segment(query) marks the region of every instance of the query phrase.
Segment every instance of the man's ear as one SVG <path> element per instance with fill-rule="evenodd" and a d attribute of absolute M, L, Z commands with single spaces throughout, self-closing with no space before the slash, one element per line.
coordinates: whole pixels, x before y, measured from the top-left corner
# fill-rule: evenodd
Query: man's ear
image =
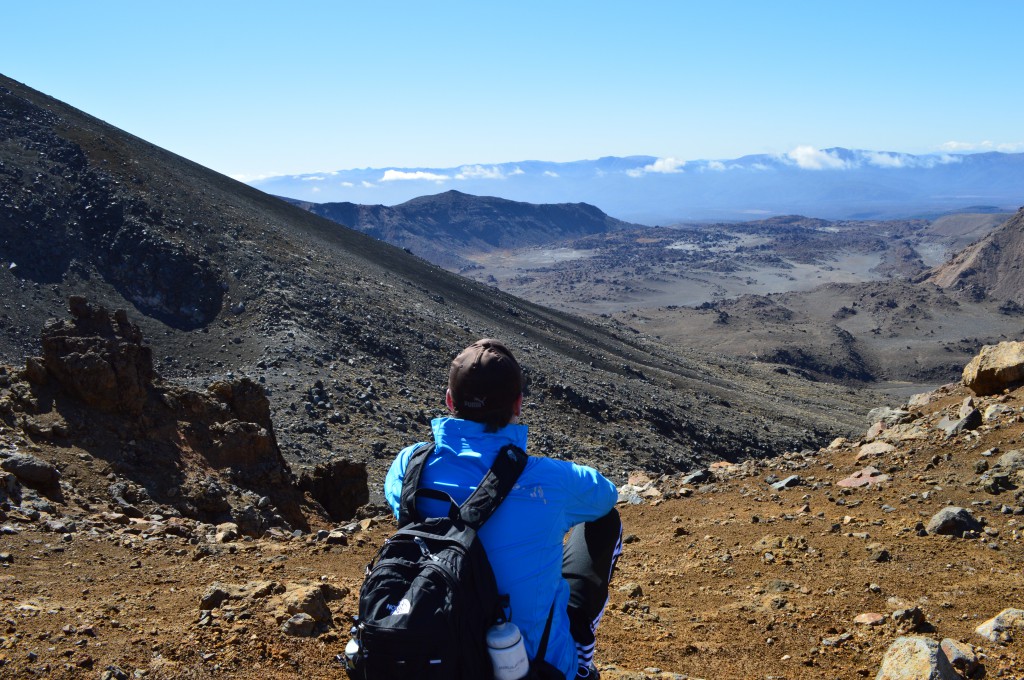
<path fill-rule="evenodd" d="M 451 393 L 450 389 L 446 390 L 445 401 L 447 407 L 450 412 L 453 413 L 455 412 L 454 402 Z"/>

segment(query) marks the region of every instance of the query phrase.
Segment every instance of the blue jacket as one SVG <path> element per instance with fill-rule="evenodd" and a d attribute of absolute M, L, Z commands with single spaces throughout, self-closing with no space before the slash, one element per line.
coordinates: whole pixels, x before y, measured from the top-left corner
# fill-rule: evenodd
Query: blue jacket
<path fill-rule="evenodd" d="M 602 517 L 612 509 L 617 499 L 616 486 L 592 468 L 543 457 L 530 457 L 514 489 L 478 533 L 496 577 L 499 592 L 510 595 L 512 618 L 522 632 L 529 658 L 534 658 L 553 601 L 556 605 L 545 659 L 570 678 L 575 677 L 577 666 L 575 645 L 570 633 L 567 613 L 568 585 L 561 577 L 563 538 L 572 526 Z M 436 449 L 426 463 L 420 483 L 446 492 L 461 505 L 490 468 L 498 451 L 509 442 L 526 451 L 527 426 L 512 423 L 495 433 L 485 433 L 483 424 L 444 416 L 432 421 Z M 401 450 L 385 478 L 384 494 L 397 517 L 404 473 L 416 444 Z M 426 498 L 418 500 L 418 510 L 427 517 L 447 514 L 443 502 Z"/>

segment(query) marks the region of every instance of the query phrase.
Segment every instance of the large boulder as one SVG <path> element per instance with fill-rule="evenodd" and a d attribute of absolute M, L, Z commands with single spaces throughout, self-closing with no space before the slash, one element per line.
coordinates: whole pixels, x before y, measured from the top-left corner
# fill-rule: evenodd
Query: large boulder
<path fill-rule="evenodd" d="M 1024 342 L 1002 342 L 997 345 L 985 345 L 979 354 L 973 358 L 963 370 L 962 381 L 965 386 L 977 395 L 981 396 L 997 394 L 1008 388 L 1024 383 Z"/>

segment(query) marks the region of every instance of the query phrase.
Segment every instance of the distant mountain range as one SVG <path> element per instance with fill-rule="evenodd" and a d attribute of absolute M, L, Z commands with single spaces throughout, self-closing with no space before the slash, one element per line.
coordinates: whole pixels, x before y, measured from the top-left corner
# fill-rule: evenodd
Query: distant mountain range
<path fill-rule="evenodd" d="M 360 205 L 348 202 L 318 203 L 287 199 L 308 211 L 411 251 L 424 258 L 448 268 L 457 269 L 471 264 L 461 257 L 461 253 L 520 248 L 637 226 L 610 217 L 594 206 L 582 203 L 537 205 L 493 197 L 469 195 L 453 190 L 439 194 L 419 197 L 393 207 L 381 205 Z"/>
<path fill-rule="evenodd" d="M 273 177 L 251 182 L 253 186 L 271 194 L 319 203 L 342 201 L 361 204 L 395 205 L 426 194 L 436 194 L 447 189 L 532 203 L 590 203 L 618 219 L 650 225 L 703 220 L 747 220 L 781 214 L 800 214 L 831 219 L 882 219 L 936 215 L 953 211 L 988 209 L 1013 212 L 1024 200 L 1024 153 L 1000 153 L 916 155 L 893 152 L 801 147 L 787 154 L 746 156 L 737 159 L 684 161 L 646 156 L 612 157 L 566 163 L 531 161 L 446 168 L 369 168 Z"/>

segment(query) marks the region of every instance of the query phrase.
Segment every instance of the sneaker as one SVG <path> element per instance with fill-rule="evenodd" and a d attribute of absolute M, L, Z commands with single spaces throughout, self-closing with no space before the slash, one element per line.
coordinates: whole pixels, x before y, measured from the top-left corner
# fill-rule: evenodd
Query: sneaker
<path fill-rule="evenodd" d="M 592 662 L 585 666 L 579 666 L 577 671 L 576 680 L 599 680 L 600 676 L 599 672 L 593 662 Z"/>

